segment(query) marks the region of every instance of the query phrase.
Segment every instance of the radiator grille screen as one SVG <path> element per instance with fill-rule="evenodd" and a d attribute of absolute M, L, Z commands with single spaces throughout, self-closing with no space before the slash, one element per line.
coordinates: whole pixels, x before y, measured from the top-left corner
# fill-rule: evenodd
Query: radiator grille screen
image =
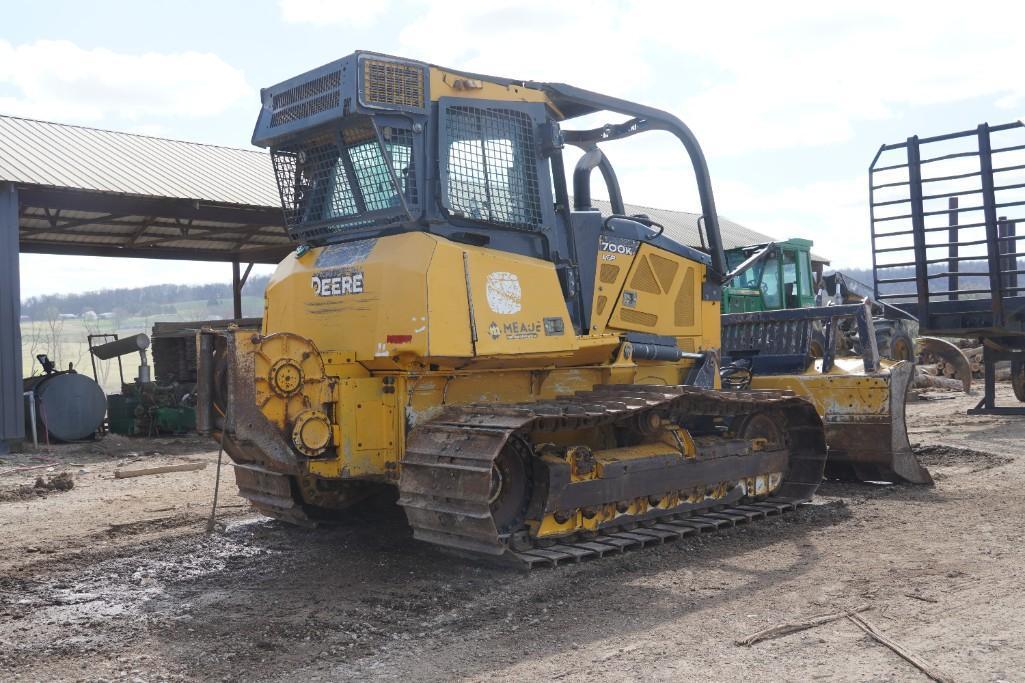
<path fill-rule="evenodd" d="M 695 277 L 695 268 L 688 268 L 685 275 L 679 292 L 676 299 L 675 304 L 674 322 L 677 327 L 692 327 L 695 323 L 695 312 L 696 296 L 694 283 Z"/>
<path fill-rule="evenodd" d="M 599 278 L 602 283 L 610 284 L 615 282 L 619 274 L 620 269 L 619 266 L 608 264 L 602 264 L 599 273 Z"/>
<path fill-rule="evenodd" d="M 620 316 L 623 322 L 650 327 L 656 326 L 659 318 L 653 314 L 620 307 Z"/>
<path fill-rule="evenodd" d="M 647 258 L 640 258 L 637 269 L 630 282 L 630 286 L 638 290 L 654 294 L 660 294 L 661 292 L 655 278 L 654 274 Z"/>
<path fill-rule="evenodd" d="M 420 66 L 380 60 L 364 59 L 363 102 L 368 105 L 387 105 L 408 108 L 423 109 L 425 105 L 425 70 Z"/>

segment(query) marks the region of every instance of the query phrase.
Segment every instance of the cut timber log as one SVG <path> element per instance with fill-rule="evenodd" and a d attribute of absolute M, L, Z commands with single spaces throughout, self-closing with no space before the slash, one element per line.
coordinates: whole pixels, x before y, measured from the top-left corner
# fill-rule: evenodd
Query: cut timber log
<path fill-rule="evenodd" d="M 916 388 L 938 388 L 961 392 L 964 391 L 964 386 L 961 380 L 959 380 L 944 376 L 935 376 L 923 373 L 916 373 L 913 386 Z"/>
<path fill-rule="evenodd" d="M 185 464 L 130 470 L 115 470 L 114 474 L 115 478 L 120 479 L 168 473 L 200 470 L 206 468 L 206 463 L 189 463 Z"/>

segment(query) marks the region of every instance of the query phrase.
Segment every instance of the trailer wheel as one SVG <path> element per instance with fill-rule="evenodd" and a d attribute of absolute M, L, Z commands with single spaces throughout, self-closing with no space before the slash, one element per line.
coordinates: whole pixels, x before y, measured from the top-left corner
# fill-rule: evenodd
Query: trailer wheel
<path fill-rule="evenodd" d="M 912 336 L 904 322 L 896 320 L 876 319 L 875 324 L 877 345 L 880 357 L 896 361 L 915 361 L 914 343 Z"/>
<path fill-rule="evenodd" d="M 1020 402 L 1025 402 L 1025 361 L 1012 361 L 1011 368 L 1011 381 L 1013 390 L 1016 397 Z"/>
<path fill-rule="evenodd" d="M 889 342 L 889 353 L 885 356 L 895 361 L 914 361 L 914 345 L 913 341 L 908 334 L 901 330 L 895 330 Z"/>

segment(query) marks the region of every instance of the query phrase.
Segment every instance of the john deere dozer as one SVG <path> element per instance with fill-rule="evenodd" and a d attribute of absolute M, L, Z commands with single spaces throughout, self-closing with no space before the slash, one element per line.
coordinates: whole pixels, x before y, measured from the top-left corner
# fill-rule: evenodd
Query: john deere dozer
<path fill-rule="evenodd" d="M 778 514 L 813 496 L 826 464 L 826 436 L 839 431 L 856 441 L 861 424 L 832 420 L 838 402 L 888 433 L 894 415 L 903 413 L 903 392 L 890 393 L 891 374 L 875 369 L 850 375 L 806 363 L 776 390 L 723 389 L 720 380 L 720 285 L 726 268 L 708 169 L 697 141 L 686 125 L 665 112 L 572 87 L 483 76 L 360 51 L 265 90 L 253 143 L 270 148 L 288 228 L 300 247 L 280 264 L 267 289 L 263 330 L 200 335 L 200 429 L 224 439 L 241 493 L 265 514 L 302 524 L 316 523 L 388 486 L 395 488 L 416 537 L 447 548 L 534 564 L 573 561 Z M 654 131 L 668 132 L 683 145 L 693 165 L 710 254 L 667 239 L 659 226 L 642 216 L 626 216 L 613 168 L 598 144 Z M 590 207 L 590 174 L 598 167 L 613 199 L 609 216 Z M 599 111 L 625 115 L 627 121 L 591 129 L 564 129 L 564 122 Z M 569 144 L 586 152 L 572 174 L 572 205 L 561 151 Z M 887 462 L 893 455 L 888 438 L 872 444 Z"/>

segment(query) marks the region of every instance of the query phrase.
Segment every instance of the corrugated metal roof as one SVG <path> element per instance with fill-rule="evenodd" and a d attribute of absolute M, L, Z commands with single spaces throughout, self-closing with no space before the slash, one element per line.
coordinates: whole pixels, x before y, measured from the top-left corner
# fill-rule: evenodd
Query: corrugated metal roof
<path fill-rule="evenodd" d="M 625 204 L 626 214 L 645 214 L 656 222 L 665 226 L 665 234 L 680 243 L 699 248 L 703 246 L 697 223 L 700 214 L 680 211 L 655 208 L 629 204 Z M 779 238 L 752 230 L 720 215 L 719 220 L 720 230 L 724 249 L 730 249 L 765 243 L 791 237 Z M 591 203 L 605 214 L 612 213 L 609 201 L 594 199 Z M 830 262 L 826 258 L 812 253 L 813 260 L 825 263 Z"/>
<path fill-rule="evenodd" d="M 224 147 L 5 116 L 0 116 L 0 181 L 144 196 L 180 198 L 249 206 L 278 206 L 278 192 L 269 156 L 262 151 Z"/>

